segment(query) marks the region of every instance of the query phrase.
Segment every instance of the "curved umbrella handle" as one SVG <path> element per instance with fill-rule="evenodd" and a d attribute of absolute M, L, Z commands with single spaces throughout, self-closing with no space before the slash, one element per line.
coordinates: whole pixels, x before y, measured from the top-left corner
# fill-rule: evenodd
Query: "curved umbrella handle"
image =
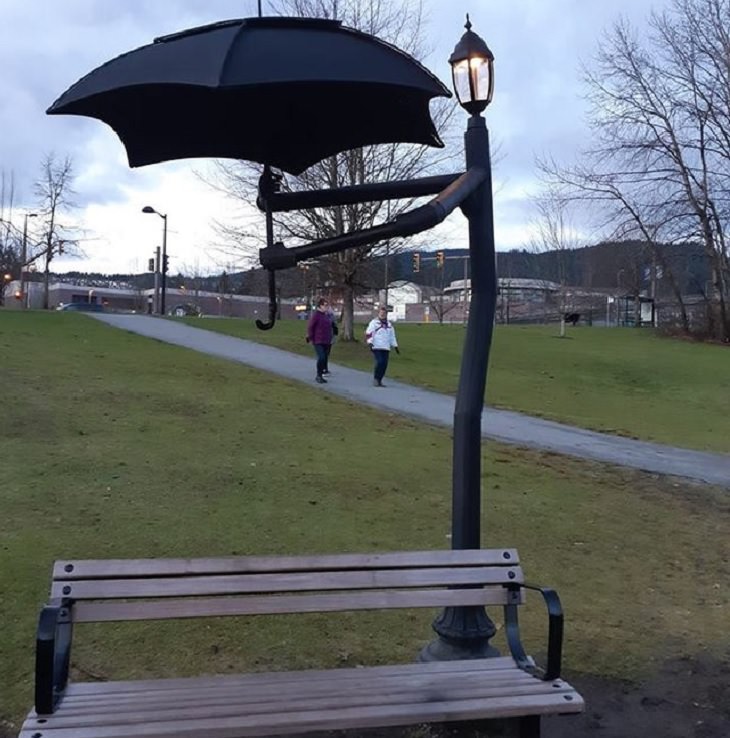
<path fill-rule="evenodd" d="M 258 319 L 256 321 L 257 328 L 261 330 L 269 330 L 273 328 L 276 322 L 277 306 L 276 293 L 275 274 L 275 270 L 269 270 L 269 319 L 267 323 Z"/>

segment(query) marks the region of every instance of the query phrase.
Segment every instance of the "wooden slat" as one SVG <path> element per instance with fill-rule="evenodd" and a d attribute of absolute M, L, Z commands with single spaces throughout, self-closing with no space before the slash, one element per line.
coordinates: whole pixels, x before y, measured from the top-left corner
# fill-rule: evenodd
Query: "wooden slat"
<path fill-rule="evenodd" d="M 405 568 L 511 565 L 520 564 L 516 549 L 471 549 L 467 550 L 443 550 L 373 554 L 356 554 L 264 557 L 258 556 L 182 559 L 167 558 L 153 559 L 63 560 L 54 563 L 53 580 L 137 578 L 141 576 L 159 577 L 201 575 L 290 572 L 300 571 Z"/>
<path fill-rule="evenodd" d="M 485 689 L 499 688 L 506 685 L 537 684 L 544 690 L 549 691 L 565 684 L 557 680 L 548 684 L 516 667 L 513 661 L 510 668 L 489 670 L 465 668 L 442 673 L 422 667 L 407 672 L 397 667 L 375 668 L 370 667 L 329 669 L 315 679 L 310 679 L 306 670 L 291 673 L 284 679 L 277 679 L 278 673 L 249 674 L 250 679 L 242 680 L 229 676 L 212 683 L 207 677 L 186 679 L 175 688 L 136 690 L 132 692 L 109 692 L 77 693 L 65 695 L 61 704 L 63 713 L 109 709 L 116 705 L 112 712 L 152 705 L 162 705 L 182 702 L 194 704 L 198 702 L 211 703 L 221 699 L 242 704 L 276 700 L 285 701 L 292 699 L 326 696 L 334 692 L 344 695 L 365 691 L 369 694 L 386 693 L 400 689 L 425 689 L 434 685 L 438 687 L 457 684 L 481 685 Z"/>
<path fill-rule="evenodd" d="M 568 685 L 552 690 L 536 679 L 528 681 L 487 685 L 459 680 L 443 684 L 428 683 L 418 688 L 406 684 L 390 685 L 387 691 L 381 686 L 369 691 L 361 689 L 342 690 L 334 681 L 327 693 L 318 694 L 302 693 L 292 695 L 270 694 L 255 701 L 242 694 L 242 701 L 228 694 L 226 699 L 214 695 L 205 700 L 193 693 L 172 702 L 141 705 L 121 710 L 109 705 L 103 711 L 65 716 L 63 709 L 43 723 L 44 729 L 53 730 L 57 728 L 103 726 L 111 722 L 122 725 L 143 724 L 152 722 L 173 721 L 203 718 L 213 715 L 218 719 L 243 715 L 251 716 L 287 712 L 327 712 L 345 707 L 356 708 L 384 707 L 389 705 L 460 701 L 467 699 L 492 699 L 542 695 L 569 694 L 573 691 Z"/>
<path fill-rule="evenodd" d="M 546 694 L 508 696 L 419 703 L 399 703 L 384 705 L 350 707 L 346 706 L 329 710 L 313 710 L 218 717 L 203 717 L 121 725 L 108 724 L 104 726 L 43 729 L 43 738 L 150 738 L 173 735 L 177 738 L 245 738 L 249 736 L 280 735 L 318 730 L 347 729 L 361 729 L 429 722 L 441 722 L 514 717 L 523 715 L 580 712 L 583 708 L 583 700 L 575 693 L 566 695 L 556 690 Z M 40 727 L 32 721 L 24 725 L 19 738 L 31 738 Z"/>
<path fill-rule="evenodd" d="M 494 584 L 523 581 L 520 567 L 461 567 L 457 568 L 397 569 L 331 572 L 297 572 L 282 574 L 268 574 L 157 578 L 146 579 L 80 580 L 72 582 L 54 582 L 52 589 L 52 599 L 67 596 L 74 599 L 136 598 L 153 597 L 198 596 L 218 594 L 230 595 L 252 593 L 337 590 L 342 589 L 366 589 L 437 586 Z"/>
<path fill-rule="evenodd" d="M 127 621 L 190 618 L 196 617 L 326 612 L 383 609 L 440 607 L 463 605 L 506 605 L 509 593 L 503 586 L 476 589 L 426 590 L 405 590 L 373 591 L 326 594 L 250 596 L 231 598 L 172 599 L 128 602 L 111 601 L 101 602 L 78 602 L 73 609 L 73 620 L 78 623 L 87 622 Z M 523 601 L 523 593 L 519 592 L 519 604 Z"/>
<path fill-rule="evenodd" d="M 377 702 L 381 696 L 410 691 L 426 691 L 433 696 L 441 689 L 455 689 L 457 684 L 464 689 L 478 689 L 485 693 L 531 687 L 536 692 L 565 688 L 548 685 L 519 669 L 484 672 L 451 673 L 447 680 L 437 675 L 416 673 L 405 678 L 401 675 L 387 673 L 376 677 L 368 673 L 370 669 L 362 668 L 344 680 L 339 677 L 339 669 L 329 673 L 329 677 L 311 681 L 305 678 L 286 682 L 286 691 L 282 691 L 281 682 L 270 682 L 264 673 L 259 680 L 250 682 L 244 690 L 239 685 L 226 683 L 218 687 L 201 687 L 193 681 L 194 686 L 164 691 L 151 690 L 133 694 L 114 695 L 102 693 L 80 697 L 64 698 L 58 715 L 64 717 L 97 714 L 121 714 L 128 711 L 137 713 L 147 710 L 168 709 L 170 705 L 217 705 L 236 704 L 240 709 L 250 704 L 256 711 L 262 703 L 302 701 L 306 704 L 318 699 L 330 699 L 336 694 L 338 701 L 367 695 L 367 699 Z"/>
<path fill-rule="evenodd" d="M 242 674 L 126 681 L 90 682 L 71 683 L 67 690 L 67 696 L 78 696 L 103 693 L 118 695 L 125 693 L 134 693 L 186 688 L 193 679 L 199 688 L 211 687 L 218 688 L 228 684 L 237 684 L 244 690 L 262 679 L 262 673 L 245 673 Z M 422 673 L 446 675 L 456 672 L 477 671 L 484 673 L 515 669 L 515 662 L 510 656 L 463 661 L 463 660 L 378 666 L 369 666 L 364 668 L 341 668 L 337 670 L 338 679 L 343 680 L 355 675 L 359 677 L 365 670 L 374 677 L 389 673 L 407 676 Z M 281 689 L 285 689 L 303 679 L 310 681 L 321 679 L 329 679 L 332 673 L 331 668 L 322 670 L 305 670 L 270 672 L 265 672 L 267 681 L 281 685 Z"/>

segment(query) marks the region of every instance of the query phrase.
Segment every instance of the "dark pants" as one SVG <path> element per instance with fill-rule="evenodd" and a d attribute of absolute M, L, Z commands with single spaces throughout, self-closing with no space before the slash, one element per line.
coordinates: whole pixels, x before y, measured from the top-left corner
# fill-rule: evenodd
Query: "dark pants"
<path fill-rule="evenodd" d="M 378 349 L 374 349 L 373 352 L 375 362 L 374 373 L 374 377 L 376 381 L 381 381 L 386 373 L 389 359 L 389 350 Z"/>
<path fill-rule="evenodd" d="M 316 368 L 317 366 L 317 376 L 322 376 L 323 372 L 327 369 L 327 362 L 330 348 L 331 348 L 330 344 L 314 344 L 314 347 L 317 359 Z"/>

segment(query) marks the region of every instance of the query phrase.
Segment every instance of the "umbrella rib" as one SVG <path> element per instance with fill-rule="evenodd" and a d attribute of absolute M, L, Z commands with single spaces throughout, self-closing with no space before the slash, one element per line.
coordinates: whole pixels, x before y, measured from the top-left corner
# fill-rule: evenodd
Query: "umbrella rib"
<path fill-rule="evenodd" d="M 223 80 L 237 41 L 246 28 L 246 23 L 244 21 L 240 23 L 239 27 L 231 41 L 228 49 L 225 54 L 219 73 L 218 80 L 219 86 Z"/>

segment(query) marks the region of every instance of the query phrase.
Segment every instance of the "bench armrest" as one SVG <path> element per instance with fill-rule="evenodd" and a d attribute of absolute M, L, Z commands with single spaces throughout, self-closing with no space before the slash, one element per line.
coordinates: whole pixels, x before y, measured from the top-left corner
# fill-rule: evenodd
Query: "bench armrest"
<path fill-rule="evenodd" d="M 64 603 L 45 606 L 40 613 L 36 641 L 35 710 L 39 714 L 52 714 L 64 691 L 68 678 L 72 632 L 70 606 Z"/>
<path fill-rule="evenodd" d="M 509 589 L 518 596 L 520 588 L 530 589 L 542 593 L 548 612 L 549 621 L 548 628 L 548 639 L 547 666 L 542 676 L 543 680 L 547 681 L 560 678 L 561 668 L 564 618 L 561 603 L 558 595 L 555 590 L 528 584 L 508 584 Z M 520 639 L 517 603 L 505 605 L 505 624 L 508 643 L 513 657 L 520 668 L 534 671 L 535 667 L 534 662 L 526 655 Z"/>

